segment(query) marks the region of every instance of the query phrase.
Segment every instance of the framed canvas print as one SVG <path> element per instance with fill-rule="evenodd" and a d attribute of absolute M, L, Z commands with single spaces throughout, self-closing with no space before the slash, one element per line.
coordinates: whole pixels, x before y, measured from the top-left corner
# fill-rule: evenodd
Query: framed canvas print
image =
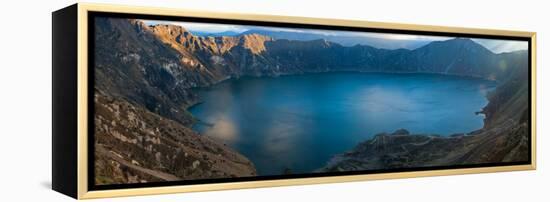
<path fill-rule="evenodd" d="M 529 32 L 400 24 L 330 19 L 202 12 L 170 9 L 90 4 L 76 4 L 53 13 L 53 189 L 77 199 L 320 183 L 524 170 L 535 170 L 535 33 Z"/>

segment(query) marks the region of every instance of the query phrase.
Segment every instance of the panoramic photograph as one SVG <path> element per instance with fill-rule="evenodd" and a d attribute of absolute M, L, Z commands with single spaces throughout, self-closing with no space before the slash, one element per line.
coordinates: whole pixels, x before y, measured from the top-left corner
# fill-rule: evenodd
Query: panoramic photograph
<path fill-rule="evenodd" d="M 93 115 L 93 180 L 95 185 L 112 185 L 175 181 L 209 180 L 264 176 L 299 176 L 303 174 L 340 174 L 355 171 L 389 172 L 406 169 L 421 169 L 496 165 L 530 162 L 529 43 L 518 40 L 355 31 L 197 22 L 95 17 L 93 27 Z"/>

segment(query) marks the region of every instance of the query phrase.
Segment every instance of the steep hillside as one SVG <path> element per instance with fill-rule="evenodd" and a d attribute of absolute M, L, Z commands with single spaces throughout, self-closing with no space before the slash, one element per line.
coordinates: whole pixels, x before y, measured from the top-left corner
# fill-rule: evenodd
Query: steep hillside
<path fill-rule="evenodd" d="M 120 19 L 97 18 L 95 29 L 95 82 L 95 87 L 115 97 L 122 97 L 147 109 L 185 124 L 190 124 L 192 119 L 183 109 L 196 101 L 196 96 L 189 91 L 190 87 L 207 84 L 209 79 L 202 75 L 209 75 L 200 71 L 200 69 L 194 69 L 187 65 L 179 62 L 183 56 L 173 49 L 165 45 L 146 29 L 144 24 L 139 21 Z M 180 78 L 187 78 L 183 80 L 173 76 L 178 74 Z"/>
<path fill-rule="evenodd" d="M 95 97 L 95 162 L 96 184 L 140 183 L 145 182 L 183 180 L 254 176 L 256 171 L 252 163 L 245 157 L 239 154 L 228 147 L 212 140 L 205 136 L 200 136 L 190 129 L 183 126 L 176 122 L 148 111 L 137 105 L 132 104 L 121 99 L 115 99 L 97 91 Z"/>
<path fill-rule="evenodd" d="M 482 112 L 486 115 L 485 124 L 486 128 L 500 123 L 505 122 L 509 119 L 518 120 L 523 116 L 528 114 L 527 106 L 529 105 L 529 92 L 528 75 L 528 64 L 526 60 L 521 58 L 528 58 L 528 54 L 527 51 L 518 51 L 520 52 L 507 53 L 500 55 L 501 57 L 512 58 L 516 58 L 518 59 L 508 60 L 516 63 L 503 63 L 498 66 L 501 68 L 506 69 L 510 69 L 507 76 L 508 80 L 504 81 L 495 91 L 489 93 L 488 97 L 489 101 L 488 105 L 483 108 Z"/>

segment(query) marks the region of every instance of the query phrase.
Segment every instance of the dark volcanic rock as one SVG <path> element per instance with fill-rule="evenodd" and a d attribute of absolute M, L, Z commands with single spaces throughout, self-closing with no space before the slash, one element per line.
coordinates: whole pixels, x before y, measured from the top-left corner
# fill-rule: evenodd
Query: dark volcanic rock
<path fill-rule="evenodd" d="M 376 136 L 372 139 L 359 144 L 351 151 L 335 156 L 328 162 L 326 166 L 317 171 L 322 172 L 349 171 L 421 167 L 458 165 L 468 165 L 484 163 L 528 161 L 528 128 L 526 123 L 519 124 L 515 123 L 504 123 L 500 126 L 484 131 L 480 134 L 475 136 L 463 136 L 447 137 L 416 134 L 401 136 L 382 134 Z"/>
<path fill-rule="evenodd" d="M 390 135 L 408 135 L 410 134 L 408 130 L 404 129 L 399 129 L 397 130 Z"/>

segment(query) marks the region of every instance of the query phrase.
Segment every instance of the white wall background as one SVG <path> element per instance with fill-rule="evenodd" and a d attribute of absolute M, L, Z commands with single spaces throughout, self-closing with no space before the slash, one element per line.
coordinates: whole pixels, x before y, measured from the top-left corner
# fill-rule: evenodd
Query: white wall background
<path fill-rule="evenodd" d="M 538 170 L 532 171 L 391 180 L 287 187 L 238 190 L 108 199 L 102 201 L 307 201 L 479 201 L 544 201 L 550 199 L 550 160 L 546 157 L 550 154 L 548 106 L 543 104 L 550 102 L 549 88 L 548 56 L 550 41 L 549 11 L 545 1 L 529 0 L 504 1 L 458 0 L 451 1 L 425 0 L 404 1 L 384 0 L 367 1 L 335 0 L 326 1 L 274 0 L 261 1 L 247 0 L 218 1 L 214 0 L 149 0 L 129 1 L 98 0 L 94 2 L 234 12 L 348 19 L 391 22 L 519 30 L 538 32 L 538 115 Z M 50 190 L 51 156 L 51 12 L 75 2 L 62 0 L 48 1 L 31 1 L 17 0 L 2 2 L 0 16 L 0 157 L 0 201 L 70 201 L 67 197 Z"/>

